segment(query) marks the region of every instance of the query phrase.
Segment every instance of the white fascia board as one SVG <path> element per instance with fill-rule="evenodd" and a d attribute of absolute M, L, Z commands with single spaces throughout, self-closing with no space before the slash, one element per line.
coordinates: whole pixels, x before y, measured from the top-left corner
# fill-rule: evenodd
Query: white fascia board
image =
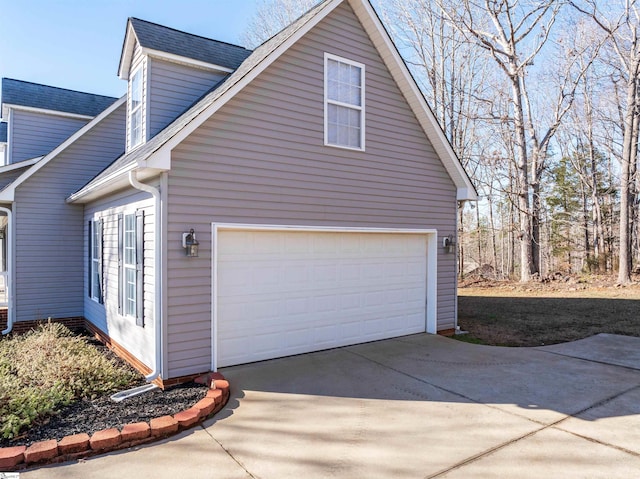
<path fill-rule="evenodd" d="M 129 80 L 129 77 L 131 62 L 135 45 L 138 41 L 130 21 L 128 19 L 127 23 L 127 27 L 123 44 L 118 71 L 118 77 L 124 80 Z"/>
<path fill-rule="evenodd" d="M 0 194 L 0 201 L 14 201 L 15 189 L 52 160 L 59 154 L 92 129 L 104 119 L 112 113 L 118 108 L 123 105 L 126 100 L 126 96 L 123 96 L 75 133 L 64 142 L 46 155 L 39 161 L 26 171 L 4 190 Z"/>
<path fill-rule="evenodd" d="M 103 189 L 105 194 L 107 194 L 120 188 L 121 185 L 129 184 L 127 178 L 128 172 L 138 167 L 135 163 L 131 163 L 103 178 L 94 184 L 88 189 L 83 189 L 78 192 L 71 195 L 66 199 L 66 203 L 72 204 L 75 203 L 84 203 L 90 199 L 98 196 L 98 192 L 99 190 L 101 195 Z"/>
<path fill-rule="evenodd" d="M 373 42 L 394 79 L 404 95 L 426 134 L 430 140 L 449 174 L 457 188 L 457 200 L 477 200 L 477 193 L 475 187 L 460 162 L 424 97 L 380 19 L 368 0 L 348 0 L 361 23 Z"/>
<path fill-rule="evenodd" d="M 197 68 L 222 72 L 225 73 L 231 73 L 235 70 L 229 68 L 179 55 L 157 50 L 146 48 L 141 48 L 141 53 L 150 57 L 163 60 L 170 62 L 183 64 Z"/>
<path fill-rule="evenodd" d="M 70 113 L 56 110 L 45 109 L 20 105 L 10 104 L 3 104 L 3 111 L 4 108 L 22 111 L 52 115 L 76 119 L 90 120 L 94 118 L 93 116 Z"/>
<path fill-rule="evenodd" d="M 167 170 L 148 168 L 137 163 L 131 163 L 103 178 L 98 182 L 92 185 L 91 188 L 81 190 L 71 195 L 66 199 L 66 203 L 71 204 L 86 204 L 96 199 L 104 197 L 123 189 L 131 187 L 128 177 L 129 172 L 135 170 L 138 172 L 138 180 L 143 181 L 159 176 Z"/>
<path fill-rule="evenodd" d="M 333 0 L 322 12 L 317 15 L 285 41 L 266 57 L 262 61 L 261 63 L 252 69 L 239 81 L 189 123 L 184 127 L 148 158 L 147 162 L 149 167 L 155 167 L 156 157 L 162 152 L 160 156 L 164 156 L 179 144 L 245 87 L 274 62 L 294 44 L 341 4 L 345 0 Z"/>

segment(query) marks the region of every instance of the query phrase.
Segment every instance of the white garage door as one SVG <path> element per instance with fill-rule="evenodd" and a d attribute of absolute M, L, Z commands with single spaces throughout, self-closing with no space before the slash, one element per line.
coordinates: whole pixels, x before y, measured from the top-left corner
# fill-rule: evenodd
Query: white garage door
<path fill-rule="evenodd" d="M 216 306 L 217 366 L 227 366 L 416 333 L 425 331 L 425 311 L 427 268 L 427 236 L 423 234 L 232 230 L 222 230 L 217 235 L 217 251 L 215 260 L 217 265 Z"/>

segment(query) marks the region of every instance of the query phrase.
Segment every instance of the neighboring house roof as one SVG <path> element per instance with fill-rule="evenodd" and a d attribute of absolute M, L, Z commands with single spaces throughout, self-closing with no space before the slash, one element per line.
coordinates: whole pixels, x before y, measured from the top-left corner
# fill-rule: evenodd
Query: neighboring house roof
<path fill-rule="evenodd" d="M 0 122 L 0 143 L 6 143 L 7 141 L 7 134 L 8 134 L 7 130 L 7 126 L 8 126 L 6 122 Z"/>
<path fill-rule="evenodd" d="M 132 30 L 141 48 L 151 52 L 163 52 L 194 60 L 208 64 L 223 67 L 230 71 L 235 70 L 252 52 L 240 46 L 191 34 L 136 18 L 129 18 L 127 28 L 119 70 L 119 76 L 127 78 L 133 46 Z"/>
<path fill-rule="evenodd" d="M 296 21 L 258 47 L 236 70 L 163 130 L 145 144 L 118 159 L 81 189 L 68 198 L 69 202 L 90 199 L 99 194 L 99 190 L 109 184 L 123 187 L 123 175 L 136 168 L 145 168 L 170 170 L 170 150 L 212 115 L 299 39 L 343 2 L 348 1 L 376 46 L 382 53 L 382 57 L 439 156 L 457 188 L 457 200 L 474 200 L 478 198 L 475 188 L 460 162 L 385 28 L 368 0 L 325 0 L 310 10 Z"/>
<path fill-rule="evenodd" d="M 71 90 L 13 79 L 2 78 L 2 95 L 1 104 L 6 105 L 13 105 L 60 112 L 90 117 L 94 117 L 115 102 L 117 98 Z"/>
<path fill-rule="evenodd" d="M 118 99 L 61 144 L 45 156 L 36 158 L 4 167 L 7 168 L 13 166 L 14 168 L 23 163 L 27 163 L 28 168 L 14 181 L 4 187 L 0 194 L 0 203 L 13 203 L 16 188 L 56 157 L 59 154 L 65 150 L 110 115 L 118 108 L 122 106 L 126 103 L 126 95 Z"/>

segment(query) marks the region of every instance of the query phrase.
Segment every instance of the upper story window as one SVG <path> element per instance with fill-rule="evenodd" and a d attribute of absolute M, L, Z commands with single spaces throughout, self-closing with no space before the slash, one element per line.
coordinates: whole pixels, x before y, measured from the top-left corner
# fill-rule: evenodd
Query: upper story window
<path fill-rule="evenodd" d="M 129 124 L 130 146 L 132 148 L 138 145 L 142 142 L 143 136 L 143 91 L 142 87 L 143 79 L 143 69 L 139 68 L 132 76 L 130 82 Z"/>
<path fill-rule="evenodd" d="M 365 65 L 325 53 L 325 145 L 341 147 L 360 150 L 364 150 L 365 127 L 364 120 L 364 87 Z"/>

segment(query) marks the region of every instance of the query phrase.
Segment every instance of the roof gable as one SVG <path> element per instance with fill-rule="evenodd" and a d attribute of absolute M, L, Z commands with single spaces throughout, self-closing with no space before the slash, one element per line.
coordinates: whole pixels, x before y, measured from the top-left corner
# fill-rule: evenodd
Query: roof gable
<path fill-rule="evenodd" d="M 243 47 L 191 34 L 136 18 L 129 18 L 120 63 L 118 75 L 124 79 L 128 78 L 131 59 L 136 40 L 143 51 L 152 54 L 166 54 L 192 60 L 231 71 L 235 70 L 252 52 Z"/>
<path fill-rule="evenodd" d="M 2 106 L 13 105 L 24 107 L 40 109 L 89 117 L 94 117 L 103 111 L 117 100 L 117 98 L 76 91 L 13 79 L 2 78 Z"/>
<path fill-rule="evenodd" d="M 45 156 L 28 160 L 32 166 L 22 173 L 17 179 L 0 191 L 0 203 L 6 202 L 13 203 L 16 188 L 18 187 L 70 146 L 80 139 L 87 133 L 98 125 L 119 108 L 126 104 L 126 96 L 124 96 L 114 102 L 65 141 Z M 21 161 L 15 165 L 22 165 Z"/>
<path fill-rule="evenodd" d="M 310 10 L 296 21 L 258 47 L 231 75 L 205 95 L 189 109 L 143 146 L 117 160 L 83 188 L 70 197 L 68 201 L 73 202 L 95 195 L 97 190 L 117 178 L 121 174 L 136 168 L 170 169 L 171 150 L 218 110 L 238 92 L 275 61 L 296 42 L 343 2 L 348 2 L 377 49 L 386 65 L 456 186 L 458 200 L 477 200 L 476 190 L 456 155 L 385 28 L 368 0 L 325 0 Z"/>

